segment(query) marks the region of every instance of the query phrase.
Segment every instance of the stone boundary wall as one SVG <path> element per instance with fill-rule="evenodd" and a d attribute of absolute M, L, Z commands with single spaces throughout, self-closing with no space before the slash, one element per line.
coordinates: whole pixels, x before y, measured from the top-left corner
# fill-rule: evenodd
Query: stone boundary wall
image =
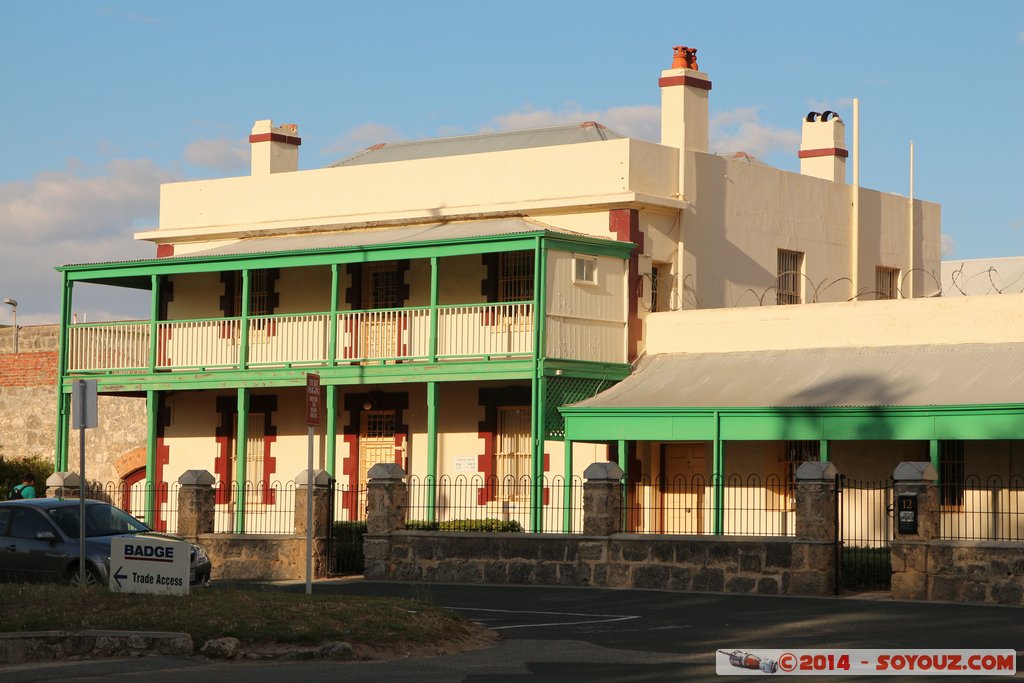
<path fill-rule="evenodd" d="M 896 542 L 892 549 L 892 594 L 894 599 L 969 602 L 1024 606 L 1024 544 L 1010 542 L 951 540 L 932 540 L 928 542 Z"/>
<path fill-rule="evenodd" d="M 212 566 L 211 580 L 300 580 L 305 578 L 306 535 L 267 535 L 210 533 L 193 537 L 208 553 Z M 313 561 L 315 577 L 327 576 L 327 544 L 325 539 L 314 539 Z"/>
<path fill-rule="evenodd" d="M 834 550 L 832 543 L 781 537 L 649 536 L 618 534 L 603 537 L 572 535 L 538 534 L 451 533 L 411 531 L 397 531 L 365 536 L 366 579 L 436 582 L 551 585 L 820 596 L 833 594 Z"/>

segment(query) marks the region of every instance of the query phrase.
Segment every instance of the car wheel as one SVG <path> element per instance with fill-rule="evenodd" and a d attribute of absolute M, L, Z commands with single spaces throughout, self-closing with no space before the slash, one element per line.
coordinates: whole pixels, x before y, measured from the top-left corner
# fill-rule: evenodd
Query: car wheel
<path fill-rule="evenodd" d="M 83 584 L 87 586 L 97 586 L 101 585 L 100 577 L 95 568 L 87 564 L 85 570 L 85 578 L 83 582 L 80 577 L 80 566 L 76 562 L 69 570 L 66 577 L 66 582 L 73 586 L 80 586 Z"/>

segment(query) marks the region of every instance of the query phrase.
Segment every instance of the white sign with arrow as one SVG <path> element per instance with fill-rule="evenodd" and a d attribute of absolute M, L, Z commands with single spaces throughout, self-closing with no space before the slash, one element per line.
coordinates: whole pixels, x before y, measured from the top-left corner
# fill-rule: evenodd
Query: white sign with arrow
<path fill-rule="evenodd" d="M 111 538 L 110 576 L 109 587 L 112 592 L 147 593 L 187 595 L 189 591 L 191 544 L 186 541 L 137 536 Z"/>

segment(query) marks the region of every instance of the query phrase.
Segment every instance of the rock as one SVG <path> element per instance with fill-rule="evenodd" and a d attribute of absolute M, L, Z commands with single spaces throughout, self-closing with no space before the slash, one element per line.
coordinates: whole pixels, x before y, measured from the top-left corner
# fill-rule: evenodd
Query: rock
<path fill-rule="evenodd" d="M 354 648 L 348 642 L 332 642 L 324 645 L 317 649 L 317 656 L 324 659 L 345 660 L 352 660 L 356 657 Z"/>
<path fill-rule="evenodd" d="M 237 638 L 229 637 L 207 640 L 199 651 L 206 656 L 212 658 L 235 659 L 240 653 L 240 642 Z"/>

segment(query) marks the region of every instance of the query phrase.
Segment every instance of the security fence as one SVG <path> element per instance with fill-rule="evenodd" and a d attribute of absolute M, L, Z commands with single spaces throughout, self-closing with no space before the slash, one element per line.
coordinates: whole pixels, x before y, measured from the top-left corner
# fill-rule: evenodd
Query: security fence
<path fill-rule="evenodd" d="M 976 476 L 969 476 L 960 481 L 949 481 L 940 483 L 940 538 L 952 540 L 980 540 L 1017 542 L 1024 541 L 1024 477 L 1018 475 L 1004 479 L 995 475 L 983 479 Z"/>

